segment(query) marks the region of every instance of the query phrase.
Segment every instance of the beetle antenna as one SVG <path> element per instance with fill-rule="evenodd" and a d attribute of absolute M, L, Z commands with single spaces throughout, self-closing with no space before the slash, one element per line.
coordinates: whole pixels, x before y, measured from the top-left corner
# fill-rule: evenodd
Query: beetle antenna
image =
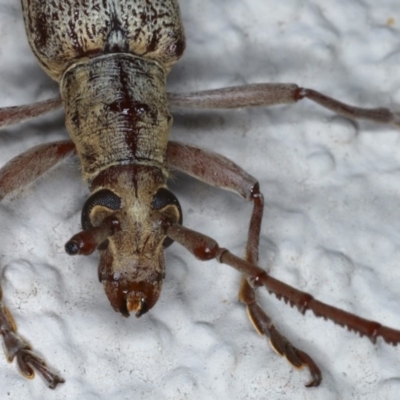
<path fill-rule="evenodd" d="M 113 215 L 104 219 L 100 225 L 82 231 L 74 235 L 65 245 L 65 251 L 70 255 L 90 255 L 111 236 L 117 231 L 120 230 L 120 221 Z"/>

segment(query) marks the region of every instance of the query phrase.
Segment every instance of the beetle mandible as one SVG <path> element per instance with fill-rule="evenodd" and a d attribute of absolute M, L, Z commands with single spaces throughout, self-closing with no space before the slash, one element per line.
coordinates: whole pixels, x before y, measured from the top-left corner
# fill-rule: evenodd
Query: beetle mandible
<path fill-rule="evenodd" d="M 162 246 L 169 239 L 175 239 L 190 248 L 192 239 L 196 246 L 208 251 L 214 244 L 201 236 L 174 226 L 174 222 L 179 222 L 181 211 L 176 199 L 165 187 L 166 164 L 194 175 L 209 183 L 234 190 L 249 200 L 253 199 L 256 205 L 253 219 L 261 219 L 261 202 L 255 180 L 230 162 L 206 152 L 174 143 L 166 148 L 167 134 L 171 122 L 165 99 L 156 99 L 165 95 L 165 89 L 160 91 L 164 77 L 162 70 L 169 71 L 171 54 L 153 55 L 153 43 L 164 40 L 155 38 L 152 31 L 144 49 L 140 48 L 130 49 L 126 42 L 126 30 L 118 16 L 121 11 L 115 9 L 107 13 L 107 26 L 113 26 L 105 34 L 99 29 L 104 40 L 100 49 L 76 47 L 77 53 L 64 49 L 58 61 L 57 46 L 50 47 L 51 60 L 57 59 L 53 66 L 41 47 L 54 33 L 48 34 L 43 27 L 35 28 L 31 18 L 27 20 L 28 31 L 36 41 L 36 53 L 44 68 L 48 68 L 52 77 L 58 79 L 62 76 L 61 84 L 68 127 L 82 160 L 84 175 L 94 193 L 84 208 L 82 215 L 83 231 L 67 243 L 68 253 L 89 253 L 99 246 L 101 261 L 100 276 L 112 305 L 125 315 L 133 311 L 139 316 L 153 306 L 159 295 L 163 275 Z M 296 97 L 306 95 L 330 106 L 338 113 L 338 105 L 314 92 L 305 92 L 291 86 L 254 86 L 243 89 L 234 89 L 193 96 L 169 95 L 171 106 L 198 106 L 228 108 L 279 102 L 290 103 Z M 158 144 L 161 148 L 137 145 L 136 136 L 124 134 L 124 148 L 110 151 L 112 144 L 91 137 L 79 138 L 81 132 L 94 131 L 91 118 L 85 121 L 85 117 L 97 111 L 99 116 L 94 118 L 103 130 L 116 120 L 116 115 L 135 124 L 127 128 L 130 134 L 142 124 L 138 130 L 147 131 L 143 136 L 144 143 Z M 26 179 L 32 180 L 73 151 L 74 147 L 68 142 L 42 146 L 40 156 L 36 151 L 18 159 L 25 164 L 30 160 L 35 163 L 47 153 L 48 164 L 42 160 L 41 169 Z M 135 282 L 122 283 L 120 272 L 126 265 L 125 256 L 134 259 L 131 248 L 140 248 L 145 245 L 131 243 L 135 239 L 148 243 L 154 238 L 154 245 L 139 254 L 152 257 L 148 265 L 139 259 L 136 270 L 144 271 L 145 279 L 135 277 Z M 178 162 L 193 159 L 203 164 L 219 163 L 220 168 L 235 174 L 236 182 L 227 182 L 223 172 L 221 177 L 209 178 L 207 172 L 198 172 L 199 166 L 183 165 Z M 124 201 L 126 209 L 132 211 L 137 207 L 136 216 L 143 216 L 144 232 L 153 232 L 133 237 L 120 232 L 138 232 L 138 220 L 134 221 L 135 228 L 120 227 L 122 221 L 128 221 L 126 211 L 121 211 Z M 87 98 L 89 105 L 83 103 L 90 87 L 80 85 L 112 75 L 112 71 L 118 71 L 114 80 L 99 83 L 99 87 L 110 90 L 111 99 L 99 100 L 96 96 L 99 91 L 97 85 Z M 257 264 L 256 245 L 257 223 L 252 222 L 247 259 Z M 319 384 L 319 372 L 307 355 L 289 346 L 297 354 L 294 363 L 300 358 L 301 362 L 310 367 L 314 375 L 311 384 Z M 15 189 L 15 182 L 9 178 L 9 173 L 18 171 L 18 160 L 3 170 L 5 194 Z M 172 60 L 176 61 L 183 48 L 183 38 L 173 36 L 173 43 L 165 43 L 165 49 L 172 50 Z M 127 88 L 136 88 L 140 93 L 140 75 L 146 75 L 143 85 L 146 89 L 133 99 Z M 257 315 L 259 308 L 249 299 L 249 308 L 256 325 L 261 329 Z M 57 384 L 57 376 L 38 364 L 33 364 L 44 374 L 50 374 L 50 385 Z M 32 10 L 33 21 L 52 20 L 36 10 Z M 254 296 L 249 286 L 244 281 L 241 299 Z M 379 110 L 370 118 L 388 120 L 392 115 Z M 136 192 L 136 199 L 143 188 L 143 201 L 126 200 Z M 21 352 L 20 362 L 26 375 L 30 372 Z M 248 264 L 227 260 L 242 271 Z M 162 228 L 158 237 L 152 230 L 155 225 Z M 178 21 L 178 31 L 182 32 L 179 20 L 174 13 L 171 20 Z M 139 34 L 133 44 L 146 42 Z M 70 34 L 74 47 L 80 38 Z M 136 85 L 130 84 L 129 74 L 137 70 L 138 74 L 130 78 Z M 122 141 L 115 135 L 108 135 L 104 138 L 115 137 L 119 147 Z M 226 253 L 214 253 L 223 261 Z M 149 266 L 157 265 L 154 277 Z M 85 9 L 85 17 L 96 14 Z M 350 108 L 345 115 L 359 113 Z M 153 220 L 151 210 L 160 211 Z M 309 302 L 307 298 L 296 305 L 301 306 Z M 135 10 L 140 10 L 140 3 L 134 2 Z M 143 204 L 152 205 L 144 213 Z M 177 4 L 171 1 L 170 6 L 177 9 Z M 279 335 L 275 347 L 283 340 Z M 111 263 L 116 270 L 109 273 Z M 384 333 L 388 340 L 393 340 L 388 333 Z M 204 258 L 201 250 L 195 254 Z M 119 88 L 114 87 L 117 80 L 120 84 Z M 154 136 L 161 136 L 161 140 L 155 140 Z M 129 2 L 123 2 L 129 10 Z M 18 187 L 22 181 L 18 176 Z M 87 123 L 84 130 L 80 125 Z M 202 245 L 203 238 L 208 244 Z M 138 152 L 130 152 L 134 147 Z"/>

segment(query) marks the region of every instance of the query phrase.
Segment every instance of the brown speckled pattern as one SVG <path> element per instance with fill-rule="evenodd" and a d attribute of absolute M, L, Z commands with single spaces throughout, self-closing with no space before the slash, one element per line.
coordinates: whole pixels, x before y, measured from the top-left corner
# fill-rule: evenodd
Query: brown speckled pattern
<path fill-rule="evenodd" d="M 80 0 L 70 1 L 60 0 L 42 1 L 22 0 L 22 4 L 29 42 L 35 54 L 46 71 L 53 79 L 59 80 L 66 67 L 78 59 L 95 56 L 108 51 L 105 44 L 109 41 L 109 50 L 113 51 L 113 45 L 123 50 L 151 60 L 156 60 L 167 69 L 182 55 L 185 46 L 183 28 L 180 17 L 178 2 L 174 0 L 167 1 L 157 0 L 112 0 L 108 1 L 92 0 Z"/>
<path fill-rule="evenodd" d="M 115 164 L 139 163 L 156 166 L 166 175 L 165 162 L 165 152 L 172 120 L 167 108 L 165 79 L 171 65 L 182 55 L 184 48 L 184 34 L 177 1 L 142 0 L 112 1 L 39 1 L 22 0 L 23 11 L 28 38 L 33 50 L 46 72 L 53 78 L 59 81 L 66 114 L 66 126 L 76 146 L 81 161 L 84 179 L 90 180 L 103 170 Z"/>
<path fill-rule="evenodd" d="M 165 270 L 163 247 L 166 234 L 160 223 L 163 214 L 175 210 L 169 220 L 181 220 L 176 204 L 166 204 L 160 211 L 152 208 L 152 200 L 160 188 L 165 188 L 167 179 L 166 152 L 172 119 L 167 106 L 166 77 L 172 64 L 180 58 L 184 49 L 184 35 L 177 1 L 144 0 L 70 1 L 38 1 L 22 0 L 25 25 L 30 45 L 45 71 L 54 79 L 60 82 L 60 89 L 66 116 L 66 126 L 80 158 L 83 176 L 94 187 L 110 191 L 121 199 L 121 208 L 111 211 L 120 224 L 120 232 L 113 234 L 97 248 L 100 254 L 99 277 L 113 308 L 126 316 L 133 311 L 137 317 L 148 311 L 159 298 Z M 97 205 L 90 211 L 89 220 L 101 223 L 108 208 Z"/>
<path fill-rule="evenodd" d="M 111 54 L 78 64 L 66 73 L 62 81 L 61 90 L 63 95 L 66 112 L 66 125 L 71 137 L 75 143 L 80 157 L 84 177 L 90 180 L 102 170 L 113 165 L 132 163 L 156 166 L 166 174 L 165 165 L 165 151 L 168 140 L 169 129 L 172 122 L 167 106 L 164 72 L 158 65 L 127 54 Z"/>

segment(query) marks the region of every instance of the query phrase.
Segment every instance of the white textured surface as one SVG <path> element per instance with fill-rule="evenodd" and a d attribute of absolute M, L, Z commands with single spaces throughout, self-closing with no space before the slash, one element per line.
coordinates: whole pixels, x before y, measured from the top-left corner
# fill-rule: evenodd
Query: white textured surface
<path fill-rule="evenodd" d="M 312 355 L 325 377 L 319 389 L 305 389 L 309 371 L 296 372 L 255 333 L 237 299 L 238 273 L 214 262 L 200 263 L 176 244 L 167 253 L 168 270 L 163 294 L 156 308 L 140 319 L 124 319 L 111 309 L 97 279 L 97 257 L 73 258 L 64 254 L 63 243 L 79 229 L 80 209 L 88 192 L 81 180 L 77 163 L 70 160 L 0 207 L 0 260 L 4 297 L 21 331 L 67 381 L 55 391 L 48 390 L 40 379 L 26 381 L 0 356 L 0 399 L 291 399 L 395 399 L 400 391 L 400 350 L 380 342 L 376 345 L 308 313 L 305 317 L 260 290 L 260 299 L 278 326 L 295 344 Z M 393 127 L 345 120 L 306 101 L 294 106 L 211 113 L 184 113 L 176 116 L 172 137 L 222 152 L 260 180 L 266 203 L 259 262 L 275 276 L 326 302 L 400 329 L 400 207 L 400 131 Z M 360 106 L 388 106 L 400 110 L 400 17 L 397 0 L 324 0 L 261 0 L 185 0 L 181 6 L 188 40 L 185 57 L 171 73 L 170 91 L 188 91 L 268 81 L 297 83 Z M 15 0 L 0 1 L 0 106 L 23 104 L 55 96 L 58 87 L 44 75 L 31 54 L 25 38 L 19 5 Z M 181 176 L 171 186 L 182 202 L 185 224 L 211 236 L 240 256 L 243 250 L 251 207 L 233 194 L 222 192 Z M 0 158 L 1 164 L 33 145 L 66 137 L 60 112 L 0 133 Z"/>

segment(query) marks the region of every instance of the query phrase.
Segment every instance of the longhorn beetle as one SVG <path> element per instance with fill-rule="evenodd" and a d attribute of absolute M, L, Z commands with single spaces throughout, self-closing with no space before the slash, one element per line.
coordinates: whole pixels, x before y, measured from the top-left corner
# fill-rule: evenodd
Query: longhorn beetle
<path fill-rule="evenodd" d="M 172 121 L 168 110 L 164 87 L 165 75 L 182 54 L 184 47 L 184 38 L 176 3 L 172 1 L 161 5 L 154 1 L 152 9 L 140 1 L 105 3 L 106 12 L 98 5 L 71 3 L 32 4 L 23 1 L 27 31 L 32 47 L 42 66 L 51 77 L 60 82 L 67 127 L 74 143 L 66 141 L 42 145 L 12 161 L 3 168 L 0 177 L 3 197 L 28 184 L 59 162 L 77 152 L 82 162 L 83 175 L 92 192 L 82 211 L 82 230 L 66 243 L 66 253 L 88 255 L 98 248 L 100 256 L 99 278 L 114 309 L 126 316 L 133 312 L 139 317 L 153 307 L 159 297 L 164 274 L 163 249 L 176 240 L 202 260 L 216 259 L 237 269 L 245 274 L 240 291 L 240 300 L 246 304 L 250 318 L 259 332 L 270 337 L 271 345 L 295 366 L 308 366 L 312 376 L 309 386 L 318 386 L 321 380 L 321 372 L 309 355 L 293 346 L 276 329 L 255 301 L 255 288 L 261 285 L 304 311 L 311 309 L 316 314 L 347 326 L 374 340 L 381 335 L 387 342 L 395 344 L 400 340 L 400 332 L 371 323 L 324 305 L 276 280 L 258 268 L 258 239 L 262 214 L 263 200 L 256 180 L 227 159 L 197 148 L 170 141 L 167 145 L 167 137 Z M 213 240 L 182 226 L 182 213 L 177 198 L 165 187 L 169 168 L 180 170 L 207 183 L 236 192 L 254 204 L 245 256 L 241 259 L 218 247 Z M 262 84 L 189 94 L 168 94 L 169 107 L 186 108 L 236 108 L 294 102 L 303 98 L 308 98 L 347 117 L 362 117 L 376 121 L 398 123 L 398 116 L 385 109 L 361 110 L 335 101 L 312 90 L 300 88 L 295 85 L 274 85 Z M 0 315 L 6 352 L 11 361 L 15 356 L 24 376 L 31 377 L 35 368 L 53 388 L 62 381 L 61 377 L 48 368 L 17 333 L 9 312 L 3 307 Z M 57 99 L 39 105 L 2 110 L 3 126 L 55 109 L 61 104 Z M 66 23 L 57 26 L 50 21 L 65 19 Z"/>

